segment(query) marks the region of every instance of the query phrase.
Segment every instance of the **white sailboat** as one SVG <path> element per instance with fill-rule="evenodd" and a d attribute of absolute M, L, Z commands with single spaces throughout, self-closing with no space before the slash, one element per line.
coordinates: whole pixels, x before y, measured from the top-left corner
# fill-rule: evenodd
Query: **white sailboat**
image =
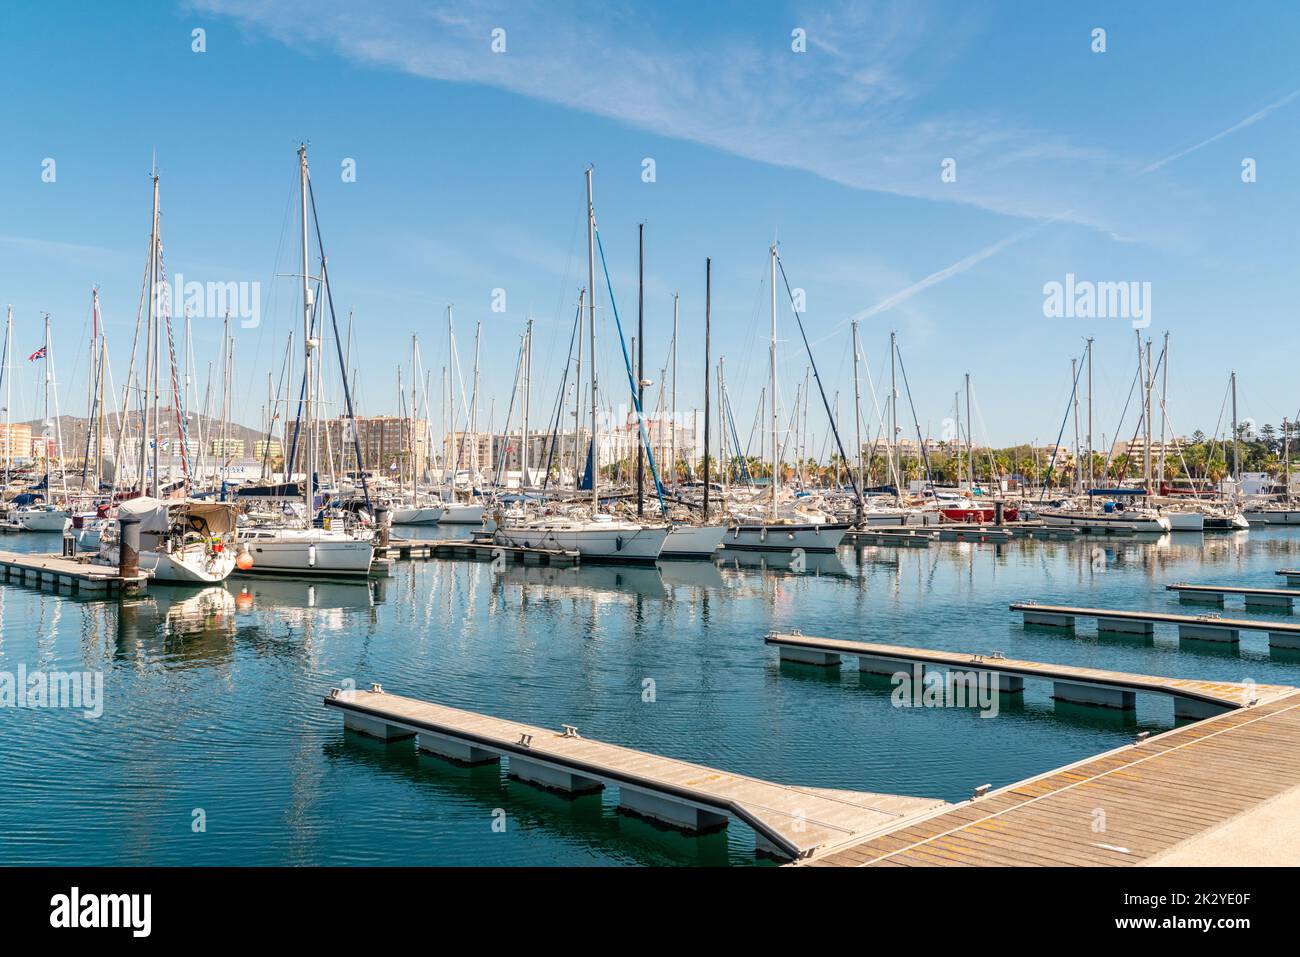
<path fill-rule="evenodd" d="M 159 488 L 158 447 L 159 443 L 158 414 L 161 327 L 166 318 L 159 313 L 166 300 L 156 292 L 165 288 L 161 251 L 159 208 L 159 177 L 153 173 L 153 213 L 147 275 L 148 309 L 145 333 L 148 345 L 144 382 L 139 402 L 145 412 L 139 452 L 140 495 L 117 504 L 115 519 L 99 526 L 97 552 L 91 562 L 116 567 L 120 566 L 121 520 L 134 517 L 139 523 L 138 566 L 151 573 L 154 581 L 190 584 L 223 582 L 235 568 L 236 507 L 231 503 L 161 498 Z M 145 459 L 151 446 L 154 452 L 151 473 Z M 148 406 L 152 393 L 152 411 Z"/>
<path fill-rule="evenodd" d="M 315 388 L 319 358 L 315 355 L 319 339 L 312 320 L 314 298 L 310 284 L 308 230 L 309 175 L 306 147 L 301 145 L 298 150 L 301 217 L 301 288 L 305 361 L 304 419 L 305 471 L 303 499 L 304 510 L 303 527 L 275 524 L 250 525 L 240 529 L 238 535 L 241 551 L 240 571 L 245 573 L 311 577 L 318 576 L 364 577 L 368 575 L 374 556 L 373 544 L 369 539 L 344 529 L 315 527 L 316 501 L 315 474 L 318 457 L 315 412 Z M 322 250 L 322 281 L 328 283 Z"/>
<path fill-rule="evenodd" d="M 140 522 L 139 568 L 151 572 L 155 581 L 193 584 L 222 582 L 234 571 L 236 560 L 235 540 L 236 507 L 231 503 L 173 500 L 142 496 L 120 503 L 117 507 L 118 520 L 101 531 L 95 563 L 118 567 L 120 560 L 120 520 L 131 516 Z"/>
<path fill-rule="evenodd" d="M 620 520 L 599 512 L 599 492 L 598 393 L 594 357 L 598 354 L 595 347 L 596 318 L 595 313 L 595 220 L 592 193 L 592 169 L 586 169 L 588 236 L 589 311 L 591 370 L 591 517 L 544 518 L 527 521 L 504 521 L 495 532 L 496 541 L 502 544 L 577 550 L 583 561 L 645 563 L 652 563 L 659 557 L 669 533 L 669 525 Z"/>
<path fill-rule="evenodd" d="M 777 250 L 775 243 L 769 248 L 771 305 L 770 372 L 769 395 L 771 419 L 771 477 L 769 503 L 765 515 L 735 513 L 722 541 L 726 549 L 771 551 L 800 549 L 806 552 L 832 552 L 839 546 L 850 526 L 846 523 L 836 523 L 823 513 L 802 507 L 796 502 L 781 504 L 780 499 L 780 458 L 777 384 L 776 380 L 777 344 L 776 310 Z"/>

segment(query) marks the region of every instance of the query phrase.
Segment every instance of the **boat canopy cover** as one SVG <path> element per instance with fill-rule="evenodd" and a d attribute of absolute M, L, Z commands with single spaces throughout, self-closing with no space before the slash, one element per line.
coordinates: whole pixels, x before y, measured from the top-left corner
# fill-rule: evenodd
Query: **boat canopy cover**
<path fill-rule="evenodd" d="M 1103 496 L 1107 497 L 1122 496 L 1144 496 L 1148 494 L 1147 489 L 1137 488 L 1112 488 L 1106 489 L 1092 489 L 1087 492 L 1091 496 Z"/>
<path fill-rule="evenodd" d="M 140 519 L 141 532 L 166 533 L 174 522 L 188 520 L 191 527 L 197 530 L 196 523 L 204 524 L 208 533 L 218 535 L 233 531 L 236 526 L 235 508 L 232 504 L 179 500 L 162 500 L 149 497 L 139 497 L 121 503 L 118 508 L 119 516 L 134 516 Z"/>

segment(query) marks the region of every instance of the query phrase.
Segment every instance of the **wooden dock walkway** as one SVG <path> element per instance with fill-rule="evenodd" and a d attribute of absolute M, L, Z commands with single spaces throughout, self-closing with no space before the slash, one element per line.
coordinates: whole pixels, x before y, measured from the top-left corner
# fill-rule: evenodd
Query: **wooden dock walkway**
<path fill-rule="evenodd" d="M 561 732 L 390 694 L 373 685 L 371 691 L 332 690 L 324 703 L 343 712 L 346 727 L 387 740 L 417 735 L 417 747 L 461 762 L 478 763 L 508 759 L 510 776 L 561 792 L 582 794 L 610 785 L 618 787 L 621 808 L 686 831 L 708 831 L 724 826 L 731 817 L 754 828 L 759 851 L 783 858 L 805 859 L 894 828 L 911 818 L 947 806 L 942 800 L 781 784 L 581 737 L 567 725 Z"/>
<path fill-rule="evenodd" d="M 1287 577 L 1287 586 L 1300 586 L 1300 569 L 1283 569 L 1275 572 L 1276 575 Z"/>
<path fill-rule="evenodd" d="M 946 667 L 950 670 L 999 676 L 999 691 L 1013 693 L 1022 691 L 1025 678 L 1052 681 L 1054 698 L 1075 703 L 1132 710 L 1137 692 L 1161 694 L 1173 698 L 1175 718 L 1202 718 L 1292 693 L 1294 687 L 1160 677 L 984 655 L 807 636 L 796 634 L 767 634 L 765 642 L 780 649 L 783 660 L 826 666 L 839 665 L 842 656 L 857 657 L 861 671 L 889 675 L 908 671 L 913 665 Z"/>
<path fill-rule="evenodd" d="M 1300 690 L 1267 702 L 1197 722 L 990 792 L 984 796 L 900 825 L 889 832 L 807 862 L 807 866 L 1129 866 L 1155 861 L 1171 849 L 1191 847 L 1229 821 L 1251 827 L 1252 813 L 1300 786 Z"/>
<path fill-rule="evenodd" d="M 1095 618 L 1100 631 L 1129 634 L 1152 635 L 1156 623 L 1177 624 L 1180 639 L 1237 643 L 1241 631 L 1267 632 L 1270 646 L 1290 650 L 1300 650 L 1300 624 L 1269 621 L 1224 618 L 1216 614 L 1184 615 L 1160 612 L 1133 611 L 1039 604 L 1033 601 L 1010 604 L 1010 610 L 1023 613 L 1025 625 L 1045 626 L 1073 630 L 1076 618 Z"/>
<path fill-rule="evenodd" d="M 508 561 L 531 565 L 547 565 L 559 567 L 569 567 L 580 563 L 580 553 L 575 550 L 549 549 L 544 548 L 500 545 L 488 540 L 456 539 L 436 540 L 404 539 L 392 539 L 386 547 L 376 546 L 376 555 L 394 559 L 427 559 L 434 558 L 491 561 L 501 556 Z"/>
<path fill-rule="evenodd" d="M 22 584 L 66 590 L 71 593 L 98 596 L 133 594 L 146 589 L 150 576 L 147 572 L 125 579 L 111 566 L 93 564 L 87 559 L 70 558 L 55 554 L 40 554 L 0 551 L 0 569 L 4 583 Z"/>

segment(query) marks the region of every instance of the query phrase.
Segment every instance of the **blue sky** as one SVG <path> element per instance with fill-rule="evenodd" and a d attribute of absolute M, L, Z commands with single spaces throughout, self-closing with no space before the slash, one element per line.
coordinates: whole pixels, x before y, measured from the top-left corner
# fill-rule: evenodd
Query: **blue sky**
<path fill-rule="evenodd" d="M 1288 3 L 1006 4 L 917 3 L 449 3 L 199 0 L 174 6 L 72 4 L 5 7 L 0 42 L 8 89 L 0 108 L 0 304 L 13 303 L 20 358 L 40 344 L 40 313 L 52 313 L 64 411 L 83 411 L 90 286 L 99 285 L 116 377 L 125 376 L 148 235 L 149 167 L 157 150 L 168 270 L 196 281 L 260 281 L 264 297 L 262 326 L 238 332 L 236 417 L 253 425 L 296 313 L 291 214 L 298 142 L 307 139 L 338 308 L 356 313 L 362 413 L 394 411 L 396 370 L 415 331 L 435 380 L 446 354 L 445 304 L 454 303 L 463 362 L 483 322 L 484 395 L 496 397 L 499 427 L 525 318 L 536 317 L 534 422 L 551 408 L 585 266 L 583 168 L 594 163 L 597 214 L 626 331 L 636 322 L 636 223 L 647 223 L 647 375 L 658 381 L 670 338 L 672 292 L 681 292 L 680 409 L 696 405 L 702 387 L 703 259 L 714 257 L 714 350 L 725 357 L 738 426 L 746 433 L 766 374 L 766 245 L 777 235 L 790 281 L 807 292 L 806 324 L 828 392 L 838 391 L 845 423 L 851 416 L 849 318 L 860 316 L 864 360 L 880 390 L 890 330 L 897 330 L 922 428 L 937 435 L 968 370 L 979 402 L 976 439 L 1051 441 L 1060 425 L 1083 336 L 1096 336 L 1096 435 L 1113 438 L 1134 371 L 1135 335 L 1128 319 L 1045 318 L 1043 284 L 1066 279 L 1151 283 L 1151 336 L 1171 333 L 1170 412 L 1178 432 L 1215 428 L 1231 368 L 1240 373 L 1240 414 L 1262 424 L 1296 416 L 1297 187 L 1300 9 Z M 782 311 L 781 395 L 788 406 L 808 364 L 788 311 Z M 606 395 L 626 392 L 609 312 L 603 309 L 601 365 Z M 219 320 L 195 320 L 199 380 L 220 350 Z M 19 361 L 15 415 L 35 412 L 35 369 Z M 490 311 L 493 288 L 507 290 L 505 314 Z M 491 52 L 493 28 L 506 30 L 506 53 Z M 206 53 L 192 52 L 192 29 L 206 30 Z M 341 181 L 343 159 L 356 160 L 357 182 Z M 57 181 L 41 182 L 44 159 L 56 159 Z M 791 50 L 793 29 L 806 30 L 807 52 Z M 641 181 L 643 158 L 655 159 L 656 182 Z M 956 160 L 956 182 L 940 179 L 944 159 Z M 1242 182 L 1243 159 L 1255 160 L 1257 181 Z M 1091 50 L 1096 27 L 1106 29 L 1106 52 Z"/>

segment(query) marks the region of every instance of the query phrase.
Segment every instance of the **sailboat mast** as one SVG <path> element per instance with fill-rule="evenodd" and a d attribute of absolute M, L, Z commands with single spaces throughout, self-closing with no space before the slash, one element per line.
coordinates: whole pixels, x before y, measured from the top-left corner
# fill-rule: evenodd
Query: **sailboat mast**
<path fill-rule="evenodd" d="M 594 262 L 595 258 L 595 223 L 592 181 L 592 166 L 586 169 L 586 181 L 588 232 L 588 273 L 590 297 L 589 308 L 591 414 L 591 500 L 593 512 L 598 509 L 599 463 L 597 408 L 598 404 L 598 383 L 595 359 L 596 349 L 595 284 Z"/>
<path fill-rule="evenodd" d="M 969 480 L 969 489 L 973 492 L 975 484 L 975 473 L 973 443 L 971 403 L 971 393 L 970 374 L 968 371 L 965 375 L 966 427 L 966 437 Z"/>
<path fill-rule="evenodd" d="M 1232 475 L 1234 482 L 1234 501 L 1237 496 L 1237 489 L 1236 484 L 1239 480 L 1239 436 L 1237 412 L 1237 377 L 1234 370 L 1230 375 L 1232 414 L 1233 448 L 1233 460 Z"/>
<path fill-rule="evenodd" d="M 644 404 L 644 370 L 643 366 L 644 352 L 644 223 L 639 223 L 638 228 L 639 256 L 638 261 L 638 304 L 637 361 L 637 386 L 636 391 L 638 416 L 643 416 Z M 644 481 L 645 449 L 639 440 L 638 448 L 636 478 L 637 486 L 637 514 L 640 518 L 644 512 Z"/>
<path fill-rule="evenodd" d="M 4 370 L 6 389 L 5 405 L 6 423 L 5 488 L 9 485 L 12 466 L 12 424 L 11 417 L 12 395 L 12 308 L 10 304 L 7 308 L 5 349 L 5 360 L 6 366 Z"/>
<path fill-rule="evenodd" d="M 778 423 L 776 355 L 776 247 L 775 242 L 769 249 L 770 272 L 771 335 L 770 340 L 770 396 L 772 459 L 771 493 L 770 514 L 772 518 L 776 517 L 779 480 Z"/>
<path fill-rule="evenodd" d="M 146 334 L 146 363 L 143 390 L 140 394 L 140 405 L 144 425 L 140 437 L 139 460 L 139 473 L 140 491 L 142 495 L 147 494 L 146 478 L 148 471 L 148 448 L 150 437 L 148 396 L 152 383 L 154 360 L 154 344 L 153 331 L 157 298 L 156 250 L 157 246 L 159 194 L 159 179 L 155 169 L 152 178 L 152 208 L 150 250 L 148 265 L 149 280 L 148 284 Z"/>
<path fill-rule="evenodd" d="M 1074 483 L 1077 492 L 1082 492 L 1082 474 L 1080 466 L 1079 404 L 1076 387 L 1073 396 L 1074 444 L 1075 470 Z M 1072 368 L 1071 379 L 1073 383 L 1077 383 L 1078 377 L 1078 359 L 1072 358 L 1071 363 Z"/>
<path fill-rule="evenodd" d="M 459 466 L 461 443 L 457 437 L 457 425 L 455 405 L 455 395 L 458 367 L 458 363 L 455 353 L 453 310 L 452 304 L 447 305 L 449 374 L 448 383 L 450 431 L 448 435 L 450 442 L 450 462 L 452 471 L 444 476 L 447 480 L 449 496 L 454 499 L 455 469 Z M 446 474 L 448 463 L 444 462 L 444 471 Z"/>
<path fill-rule="evenodd" d="M 709 455 L 710 423 L 710 360 L 711 316 L 711 258 L 706 258 L 706 296 L 704 366 L 705 371 L 704 388 L 703 460 L 703 513 L 706 522 L 709 516 L 710 485 L 710 460 Z"/>
<path fill-rule="evenodd" d="M 526 489 L 530 486 L 529 469 L 529 416 L 531 400 L 531 379 L 533 334 L 533 318 L 527 319 L 525 338 L 525 348 L 523 422 L 521 453 L 521 487 Z"/>
<path fill-rule="evenodd" d="M 314 420 L 313 342 L 311 325 L 312 305 L 312 294 L 309 282 L 308 236 L 308 166 L 306 145 L 301 143 L 298 153 L 299 157 L 301 232 L 301 290 L 303 312 L 304 366 L 305 397 L 304 410 L 304 422 L 306 445 L 304 493 L 304 501 L 306 513 L 306 527 L 310 528 L 314 524 L 315 480 L 315 463 L 312 427 Z"/>
<path fill-rule="evenodd" d="M 677 391 L 677 359 L 679 296 L 675 291 L 673 299 L 673 319 L 672 358 L 671 372 L 672 378 L 670 416 L 670 444 L 671 466 L 670 472 L 673 489 L 677 484 L 677 409 L 676 405 Z"/>
<path fill-rule="evenodd" d="M 853 320 L 852 327 L 853 368 L 855 428 L 855 436 L 858 477 L 858 488 L 862 489 L 865 485 L 865 474 L 863 464 L 863 445 L 861 435 L 860 386 L 859 373 L 858 369 L 860 356 L 859 341 L 859 320 Z M 863 520 L 863 503 L 860 495 L 856 507 L 855 523 L 860 525 Z M 845 464 L 852 468 L 850 463 Z"/>
<path fill-rule="evenodd" d="M 898 448 L 897 403 L 898 393 L 896 383 L 896 333 L 891 331 L 890 336 L 891 382 L 890 411 L 890 438 L 887 444 L 887 452 L 895 486 L 896 499 L 901 502 L 902 496 L 900 476 L 901 459 L 898 455 Z"/>
<path fill-rule="evenodd" d="M 575 401 L 574 412 L 574 490 L 576 495 L 580 482 L 581 454 L 582 406 L 582 384 L 581 379 L 583 346 L 582 319 L 586 303 L 587 289 L 581 289 L 579 294 L 578 313 L 577 349 L 574 384 Z"/>
<path fill-rule="evenodd" d="M 161 338 L 161 294 L 166 282 L 165 272 L 160 272 L 158 268 L 161 264 L 160 248 L 161 244 L 158 205 L 158 197 L 155 178 L 154 213 L 155 224 L 155 244 L 152 252 L 155 278 L 154 290 L 158 293 L 159 300 L 154 310 L 152 326 L 153 378 L 152 401 L 152 415 L 154 434 L 152 450 L 152 475 L 151 488 L 153 497 L 160 497 L 160 476 L 159 463 L 161 436 L 160 402 Z"/>
<path fill-rule="evenodd" d="M 411 488 L 413 499 L 411 506 L 415 507 L 414 497 L 416 493 L 416 465 L 415 452 L 416 446 L 415 437 L 417 390 L 418 377 L 417 368 L 417 335 L 413 332 L 411 351 L 411 402 L 409 416 L 408 457 L 410 461 Z"/>
<path fill-rule="evenodd" d="M 1166 408 L 1169 362 L 1169 333 L 1165 332 L 1164 336 L 1161 404 L 1160 437 L 1161 446 L 1159 454 L 1158 477 L 1159 481 L 1162 485 L 1165 480 L 1165 466 L 1166 456 L 1165 445 L 1167 418 Z"/>
<path fill-rule="evenodd" d="M 1088 484 L 1089 488 L 1095 487 L 1093 431 L 1093 337 L 1088 337 L 1087 342 L 1086 354 L 1087 370 L 1087 405 L 1086 426 L 1087 462 Z"/>

